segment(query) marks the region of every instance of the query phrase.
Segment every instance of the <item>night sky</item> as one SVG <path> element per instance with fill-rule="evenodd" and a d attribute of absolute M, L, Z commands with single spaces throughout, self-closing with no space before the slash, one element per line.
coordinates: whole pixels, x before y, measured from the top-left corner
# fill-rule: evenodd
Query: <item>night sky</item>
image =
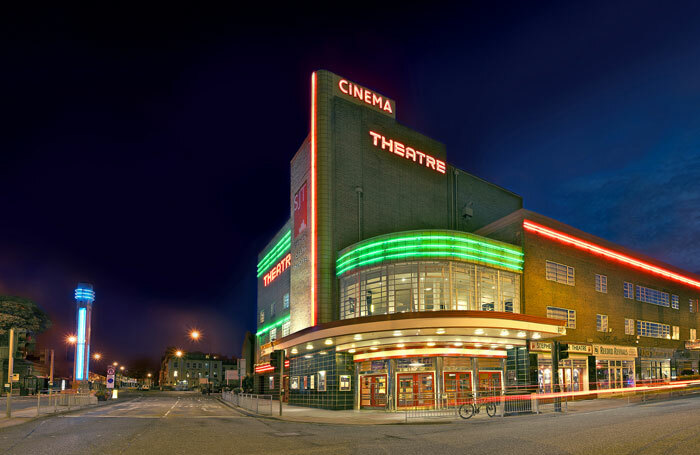
<path fill-rule="evenodd" d="M 397 120 L 446 144 L 450 163 L 523 196 L 525 207 L 693 272 L 700 272 L 700 8 L 698 2 L 485 2 L 450 7 L 431 1 L 427 7 L 381 6 L 339 2 L 336 9 L 285 9 L 177 10 L 172 3 L 160 9 L 35 10 L 5 14 L 1 75 L 3 116 L 0 153 L 0 293 L 31 297 L 50 314 L 55 326 L 39 338 L 41 347 L 53 347 L 65 359 L 64 336 L 74 330 L 73 289 L 80 280 L 94 283 L 93 350 L 135 369 L 148 365 L 154 372 L 166 345 L 238 356 L 244 332 L 255 328 L 257 253 L 289 217 L 289 161 L 309 131 L 309 76 L 314 69 L 328 69 L 397 100 Z M 187 342 L 186 331 L 193 326 L 204 332 L 199 347 Z"/>

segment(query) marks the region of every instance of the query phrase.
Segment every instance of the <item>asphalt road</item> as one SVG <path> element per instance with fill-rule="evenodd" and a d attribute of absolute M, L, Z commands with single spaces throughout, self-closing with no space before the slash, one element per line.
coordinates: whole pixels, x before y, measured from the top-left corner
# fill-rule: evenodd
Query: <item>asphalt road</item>
<path fill-rule="evenodd" d="M 472 453 L 525 454 L 529 453 L 558 454 L 562 453 L 599 454 L 683 454 L 698 453 L 700 445 L 700 397 L 692 396 L 595 412 L 558 415 L 553 414 L 474 420 L 456 423 L 434 424 L 353 426 L 292 423 L 246 416 L 210 397 L 189 393 L 164 393 L 150 392 L 130 400 L 68 415 L 45 418 L 0 430 L 0 452 L 12 454 L 81 454 L 85 453 L 118 454 L 258 454 L 373 453 L 430 454 Z"/>

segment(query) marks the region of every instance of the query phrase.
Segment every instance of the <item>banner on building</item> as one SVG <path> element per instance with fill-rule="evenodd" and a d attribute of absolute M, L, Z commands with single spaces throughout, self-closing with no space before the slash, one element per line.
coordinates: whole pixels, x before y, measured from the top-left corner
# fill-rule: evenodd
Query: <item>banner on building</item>
<path fill-rule="evenodd" d="M 293 203 L 294 233 L 294 239 L 305 230 L 308 224 L 307 215 L 308 211 L 307 208 L 308 204 L 307 191 L 307 182 L 305 181 L 294 196 Z"/>

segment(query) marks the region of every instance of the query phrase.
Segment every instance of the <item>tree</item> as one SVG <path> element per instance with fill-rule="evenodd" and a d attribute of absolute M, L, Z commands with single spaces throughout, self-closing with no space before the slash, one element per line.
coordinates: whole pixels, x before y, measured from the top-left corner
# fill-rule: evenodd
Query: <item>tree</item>
<path fill-rule="evenodd" d="M 0 336 L 6 339 L 9 329 L 13 328 L 17 331 L 24 331 L 37 334 L 43 332 L 51 326 L 51 322 L 48 315 L 31 300 L 24 298 L 13 296 L 0 296 Z"/>

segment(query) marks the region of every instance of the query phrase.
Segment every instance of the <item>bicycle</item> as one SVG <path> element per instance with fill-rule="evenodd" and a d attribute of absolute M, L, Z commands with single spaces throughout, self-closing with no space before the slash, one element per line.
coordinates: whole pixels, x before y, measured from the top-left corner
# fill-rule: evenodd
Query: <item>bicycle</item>
<path fill-rule="evenodd" d="M 471 403 L 465 403 L 459 407 L 459 414 L 461 418 L 466 419 L 470 419 L 474 414 L 479 414 L 482 406 L 485 406 L 487 415 L 492 418 L 496 413 L 496 407 L 493 402 L 483 403 L 479 403 L 475 400 Z"/>

